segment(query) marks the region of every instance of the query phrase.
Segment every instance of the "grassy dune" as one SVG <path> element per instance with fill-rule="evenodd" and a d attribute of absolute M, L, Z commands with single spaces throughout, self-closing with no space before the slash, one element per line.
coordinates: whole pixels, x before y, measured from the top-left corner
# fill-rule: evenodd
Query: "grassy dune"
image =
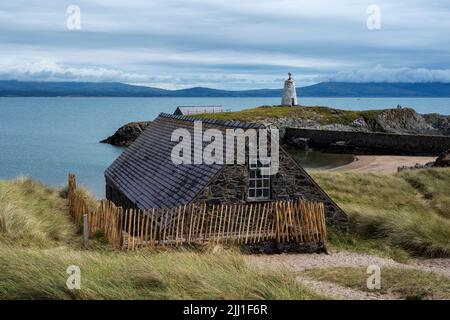
<path fill-rule="evenodd" d="M 59 190 L 45 186 L 29 178 L 22 177 L 15 180 L 7 181 L 0 181 L 0 242 L 4 244 L 7 243 L 19 246 L 26 246 L 31 245 L 41 247 L 45 247 L 67 242 L 74 236 L 76 230 L 67 213 L 67 205 L 66 200 L 61 197 Z"/>
<path fill-rule="evenodd" d="M 240 254 L 231 251 L 202 253 L 185 251 L 159 252 L 143 251 L 138 253 L 95 251 L 83 251 L 64 248 L 59 248 L 43 251 L 30 248 L 19 250 L 3 246 L 0 250 L 0 299 L 156 299 L 318 299 L 323 297 L 314 293 L 310 290 L 302 287 L 295 281 L 294 277 L 286 272 L 259 272 L 248 267 Z M 66 268 L 70 265 L 78 265 L 81 269 L 81 290 L 68 290 L 66 286 Z"/>
<path fill-rule="evenodd" d="M 203 251 L 178 251 L 156 252 L 146 250 L 131 253 L 107 250 L 99 241 L 89 250 L 82 250 L 80 238 L 68 215 L 67 208 L 66 191 L 53 189 L 27 178 L 20 178 L 16 180 L 0 182 L 0 299 L 318 299 L 323 297 L 304 287 L 300 286 L 289 272 L 262 272 L 247 266 L 241 254 L 234 250 L 218 251 L 208 248 Z M 81 269 L 81 290 L 68 290 L 66 286 L 67 277 L 66 270 L 69 265 L 78 265 Z"/>
<path fill-rule="evenodd" d="M 16 180 L 0 182 L 0 299 L 38 298 L 53 299 L 276 299 L 316 299 L 324 297 L 298 284 L 292 274 L 283 270 L 277 272 L 256 270 L 246 264 L 241 254 L 234 250 L 175 251 L 157 252 L 146 250 L 136 253 L 111 251 L 99 242 L 89 250 L 82 250 L 79 234 L 68 216 L 67 208 L 66 191 L 53 189 L 27 178 L 20 178 Z M 450 169 L 431 169 L 391 175 L 352 173 L 315 173 L 314 177 L 337 202 L 349 213 L 351 220 L 351 234 L 345 237 L 332 231 L 332 245 L 353 250 L 372 251 L 378 254 L 388 254 L 398 258 L 409 254 L 450 257 L 450 220 L 448 216 L 448 190 L 450 182 Z M 70 291 L 66 287 L 67 267 L 73 264 L 80 266 L 82 271 L 81 290 Z"/>
<path fill-rule="evenodd" d="M 450 208 L 449 203 L 450 169 L 426 169 L 390 175 L 367 173 L 337 173 L 321 172 L 313 173 L 314 177 L 329 195 L 349 214 L 351 223 L 350 237 L 341 237 L 335 236 L 334 243 L 344 246 L 352 247 L 365 246 L 390 250 L 392 254 L 401 254 L 401 249 L 411 254 L 429 257 L 450 257 Z M 359 241 L 368 240 L 369 242 Z"/>

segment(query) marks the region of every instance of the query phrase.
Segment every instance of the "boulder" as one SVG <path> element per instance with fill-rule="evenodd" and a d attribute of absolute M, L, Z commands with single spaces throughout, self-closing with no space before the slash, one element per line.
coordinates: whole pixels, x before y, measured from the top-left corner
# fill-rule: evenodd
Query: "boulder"
<path fill-rule="evenodd" d="M 300 138 L 292 138 L 291 141 L 294 146 L 300 150 L 304 150 L 305 151 L 309 150 L 308 142 L 309 140 L 308 138 L 304 138 L 298 137 Z"/>
<path fill-rule="evenodd" d="M 434 164 L 434 167 L 450 167 L 450 149 L 440 154 L 436 160 Z"/>
<path fill-rule="evenodd" d="M 118 146 L 128 146 L 132 144 L 137 138 L 147 127 L 151 122 L 147 121 L 148 122 L 135 122 L 129 123 L 121 127 L 111 136 L 99 142 L 106 143 Z"/>
<path fill-rule="evenodd" d="M 427 122 L 425 118 L 414 110 L 410 108 L 404 108 L 400 109 L 389 109 L 385 110 L 376 117 L 371 125 L 374 132 L 381 132 L 403 134 L 419 134 L 430 135 L 440 134 L 439 130 L 433 127 L 433 125 Z"/>
<path fill-rule="evenodd" d="M 370 129 L 368 125 L 364 119 L 363 118 L 359 118 L 355 120 L 349 125 L 352 127 L 357 131 L 370 131 Z"/>
<path fill-rule="evenodd" d="M 442 115 L 434 113 L 430 114 L 427 114 L 423 115 L 424 119 L 436 129 L 443 135 L 450 135 L 450 115 Z"/>

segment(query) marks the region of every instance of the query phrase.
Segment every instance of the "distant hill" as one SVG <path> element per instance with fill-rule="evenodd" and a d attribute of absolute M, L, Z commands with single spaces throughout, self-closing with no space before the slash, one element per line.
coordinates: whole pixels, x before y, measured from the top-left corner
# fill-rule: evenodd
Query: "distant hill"
<path fill-rule="evenodd" d="M 103 82 L 99 83 L 95 82 L 26 82 L 25 81 L 0 81 L 0 96 L 44 97 L 67 96 L 102 97 L 100 96 L 121 97 L 156 97 L 167 96 L 172 91 L 156 88 L 131 85 L 113 82 Z"/>
<path fill-rule="evenodd" d="M 236 91 L 223 90 L 199 87 L 177 90 L 168 90 L 151 87 L 132 85 L 114 82 L 40 82 L 5 80 L 0 80 L 0 96 L 39 97 L 71 96 L 88 97 L 281 97 L 283 89 L 264 89 Z M 450 83 L 356 83 L 334 82 L 324 82 L 310 86 L 297 88 L 298 95 L 302 97 L 450 97 Z"/>
<path fill-rule="evenodd" d="M 450 97 L 450 83 L 357 83 L 335 82 L 323 82 L 318 84 L 306 87 L 302 87 L 297 90 L 300 96 L 315 97 Z"/>

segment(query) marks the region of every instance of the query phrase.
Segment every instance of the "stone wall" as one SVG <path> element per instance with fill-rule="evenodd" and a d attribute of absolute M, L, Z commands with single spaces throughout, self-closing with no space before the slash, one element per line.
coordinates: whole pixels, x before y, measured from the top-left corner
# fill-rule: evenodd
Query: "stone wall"
<path fill-rule="evenodd" d="M 390 134 L 359 132 L 337 131 L 317 130 L 293 128 L 287 128 L 284 138 L 284 141 L 288 143 L 294 141 L 298 138 L 306 139 L 309 147 L 319 150 L 331 152 L 336 152 L 362 154 L 409 155 L 437 156 L 442 152 L 450 148 L 450 137 L 442 136 L 410 135 Z"/>
<path fill-rule="evenodd" d="M 284 149 L 280 148 L 280 165 L 278 173 L 271 177 L 271 194 L 270 201 L 279 200 L 286 200 L 300 198 L 306 200 L 324 202 L 326 214 L 327 224 L 336 226 L 341 229 L 346 230 L 348 223 L 348 219 L 346 215 L 300 166 L 296 162 Z M 223 168 L 195 198 L 192 202 L 197 203 L 206 203 L 211 205 L 226 204 L 242 204 L 247 203 L 249 180 L 249 175 L 248 164 L 244 165 L 225 165 Z M 106 183 L 106 198 L 114 202 L 115 204 L 124 208 L 136 208 L 136 205 L 119 190 L 115 188 L 114 184 L 107 180 Z"/>
<path fill-rule="evenodd" d="M 301 198 L 305 200 L 324 202 L 326 210 L 326 218 L 328 224 L 337 226 L 342 229 L 346 229 L 348 224 L 348 219 L 346 215 L 299 165 L 282 149 L 280 149 L 280 167 L 278 173 L 271 177 L 271 201 L 276 200 L 287 200 L 297 198 Z M 196 197 L 193 202 L 199 202 L 211 204 L 219 204 L 224 203 L 233 204 L 246 203 L 248 194 L 249 176 L 248 165 L 226 165 L 218 174 Z"/>

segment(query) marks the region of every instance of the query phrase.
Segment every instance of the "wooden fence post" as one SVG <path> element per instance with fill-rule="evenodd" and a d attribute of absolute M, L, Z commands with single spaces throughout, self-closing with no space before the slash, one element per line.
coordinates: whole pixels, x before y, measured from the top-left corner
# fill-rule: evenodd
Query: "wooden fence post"
<path fill-rule="evenodd" d="M 83 216 L 83 243 L 85 248 L 88 248 L 89 244 L 89 233 L 88 220 L 88 216 L 89 215 L 85 214 Z"/>
<path fill-rule="evenodd" d="M 101 200 L 94 210 L 76 191 L 76 178 L 75 174 L 68 174 L 68 194 L 69 212 L 78 227 L 82 227 L 84 248 L 89 246 L 89 236 L 100 229 L 104 230 L 106 240 L 115 247 L 121 247 L 125 250 L 125 237 L 128 233 L 127 249 L 132 250 L 149 245 L 166 245 L 172 243 L 176 245 L 199 242 L 221 242 L 254 243 L 266 240 L 275 240 L 277 244 L 293 241 L 300 243 L 314 241 L 320 241 L 325 244 L 327 233 L 324 203 L 304 201 L 300 199 L 284 201 L 274 201 L 270 203 L 229 204 L 213 205 L 209 207 L 206 203 L 200 204 L 194 203 L 173 208 L 131 209 L 125 210 L 108 200 Z"/>

